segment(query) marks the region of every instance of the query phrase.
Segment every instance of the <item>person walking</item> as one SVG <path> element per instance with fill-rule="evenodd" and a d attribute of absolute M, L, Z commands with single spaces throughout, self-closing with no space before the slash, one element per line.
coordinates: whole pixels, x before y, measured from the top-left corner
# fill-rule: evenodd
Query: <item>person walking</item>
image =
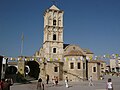
<path fill-rule="evenodd" d="M 58 77 L 55 77 L 55 84 L 58 85 Z"/>
<path fill-rule="evenodd" d="M 3 83 L 1 79 L 0 80 L 0 90 L 3 90 Z"/>
<path fill-rule="evenodd" d="M 47 73 L 46 78 L 46 84 L 48 84 L 49 80 L 49 75 Z"/>
<path fill-rule="evenodd" d="M 3 80 L 0 80 L 0 90 L 3 90 L 7 88 L 7 83 L 6 85 L 5 79 L 1 79 Z"/>
<path fill-rule="evenodd" d="M 55 75 L 52 79 L 52 83 L 54 87 L 55 84 Z"/>
<path fill-rule="evenodd" d="M 66 77 L 65 81 L 65 85 L 68 89 L 69 88 L 68 83 L 68 77 Z"/>
<path fill-rule="evenodd" d="M 37 84 L 37 90 L 44 90 L 44 84 L 42 83 L 42 79 L 40 77 Z"/>
<path fill-rule="evenodd" d="M 89 86 L 93 86 L 93 82 L 92 77 L 91 75 L 89 78 Z"/>
<path fill-rule="evenodd" d="M 107 86 L 107 90 L 113 90 L 113 86 L 111 78 L 108 78 Z"/>

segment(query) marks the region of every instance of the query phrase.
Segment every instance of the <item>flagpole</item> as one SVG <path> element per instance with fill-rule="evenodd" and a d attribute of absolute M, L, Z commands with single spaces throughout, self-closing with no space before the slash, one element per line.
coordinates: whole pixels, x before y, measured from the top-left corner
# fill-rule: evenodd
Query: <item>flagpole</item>
<path fill-rule="evenodd" d="M 23 53 L 23 45 L 24 41 L 23 43 L 24 37 L 22 32 L 22 35 L 21 40 L 22 38 L 21 45 L 21 57 Z"/>

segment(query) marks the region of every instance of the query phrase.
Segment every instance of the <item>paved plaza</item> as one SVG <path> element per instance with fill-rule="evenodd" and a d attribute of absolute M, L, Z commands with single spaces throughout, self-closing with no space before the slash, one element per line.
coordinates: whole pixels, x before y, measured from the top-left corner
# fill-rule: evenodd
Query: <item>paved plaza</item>
<path fill-rule="evenodd" d="M 94 85 L 95 86 L 89 86 L 88 83 L 90 82 L 86 81 L 74 82 L 69 82 L 69 86 L 71 87 L 67 88 L 66 89 L 65 84 L 64 81 L 60 81 L 59 84 L 60 85 L 54 86 L 53 87 L 52 83 L 49 83 L 47 86 L 45 83 L 45 90 L 67 90 L 67 89 L 70 90 L 106 90 L 106 84 L 107 80 L 109 77 L 112 78 L 113 86 L 114 86 L 114 90 L 120 90 L 120 77 L 112 76 L 110 76 L 106 75 L 104 80 L 93 81 Z M 37 81 L 33 81 L 32 83 L 28 84 L 19 84 L 15 83 L 12 87 L 11 85 L 11 90 L 38 90 L 36 89 L 37 83 Z"/>

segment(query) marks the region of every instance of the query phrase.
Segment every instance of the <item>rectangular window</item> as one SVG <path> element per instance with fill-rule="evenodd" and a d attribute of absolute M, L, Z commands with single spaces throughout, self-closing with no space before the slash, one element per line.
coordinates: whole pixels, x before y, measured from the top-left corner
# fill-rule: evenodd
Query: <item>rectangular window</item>
<path fill-rule="evenodd" d="M 77 68 L 80 69 L 81 65 L 81 63 L 79 61 L 77 64 Z"/>
<path fill-rule="evenodd" d="M 83 63 L 83 69 L 85 69 L 85 63 Z"/>
<path fill-rule="evenodd" d="M 58 72 L 58 67 L 54 67 L 54 72 Z"/>
<path fill-rule="evenodd" d="M 96 72 L 96 67 L 93 67 L 93 72 Z"/>
<path fill-rule="evenodd" d="M 74 69 L 74 63 L 70 63 L 70 69 Z"/>
<path fill-rule="evenodd" d="M 53 53 L 56 53 L 56 48 L 53 48 Z"/>

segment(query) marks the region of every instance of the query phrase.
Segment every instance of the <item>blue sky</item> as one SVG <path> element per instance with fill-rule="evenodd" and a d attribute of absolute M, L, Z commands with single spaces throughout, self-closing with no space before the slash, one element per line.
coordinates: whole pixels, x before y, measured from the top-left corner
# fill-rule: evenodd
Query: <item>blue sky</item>
<path fill-rule="evenodd" d="M 56 0 L 57 2 L 56 3 L 57 7 L 64 11 L 64 43 L 80 45 L 81 48 L 89 48 L 96 55 L 112 54 L 115 53 L 120 54 L 120 4 L 120 0 Z M 24 35 L 24 40 L 23 55 L 27 55 L 28 56 L 32 55 L 42 46 L 43 38 L 43 15 L 44 11 L 52 5 L 52 0 L 0 0 L 0 55 L 2 55 L 16 57 L 20 55 L 21 41 L 21 36 L 23 31 Z"/>

